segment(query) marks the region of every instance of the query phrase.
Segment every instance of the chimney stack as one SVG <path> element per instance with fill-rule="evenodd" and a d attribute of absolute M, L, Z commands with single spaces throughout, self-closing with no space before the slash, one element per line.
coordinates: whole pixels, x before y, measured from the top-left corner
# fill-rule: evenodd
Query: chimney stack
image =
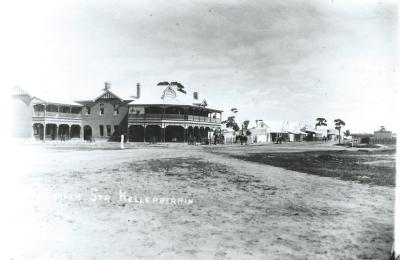
<path fill-rule="evenodd" d="M 198 100 L 198 92 L 193 92 L 193 98 L 196 100 Z"/>
<path fill-rule="evenodd" d="M 140 83 L 137 83 L 136 87 L 137 85 L 137 91 L 136 96 L 129 96 L 134 99 L 139 99 L 141 94 L 140 93 Z"/>
<path fill-rule="evenodd" d="M 140 83 L 137 83 L 137 99 L 139 99 L 141 94 L 140 91 L 140 85 L 141 87 Z"/>

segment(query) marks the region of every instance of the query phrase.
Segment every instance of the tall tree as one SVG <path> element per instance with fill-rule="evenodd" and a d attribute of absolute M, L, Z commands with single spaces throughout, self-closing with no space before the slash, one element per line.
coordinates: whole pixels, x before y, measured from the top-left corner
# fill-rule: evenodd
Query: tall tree
<path fill-rule="evenodd" d="M 324 118 L 316 118 L 317 124 L 316 122 L 315 127 L 317 130 L 317 126 L 327 126 L 327 120 Z"/>
<path fill-rule="evenodd" d="M 244 130 L 248 131 L 246 130 L 248 130 L 248 126 L 250 121 L 248 120 L 246 120 L 242 122 L 242 134 L 244 134 Z"/>
<path fill-rule="evenodd" d="M 238 125 L 235 120 L 235 116 L 230 116 L 226 119 L 228 120 L 223 121 L 222 123 L 226 125 L 227 128 L 231 128 L 235 131 L 241 130 L 240 129 Z"/>
<path fill-rule="evenodd" d="M 243 128 L 247 130 L 248 128 L 250 120 L 249 122 L 249 120 L 245 120 L 244 122 L 243 120 Z"/>
<path fill-rule="evenodd" d="M 335 119 L 334 122 L 335 126 L 335 130 L 336 128 L 339 132 L 339 145 L 340 143 L 341 133 L 341 129 L 344 125 L 345 127 L 345 122 L 343 120 L 339 119 Z"/>
<path fill-rule="evenodd" d="M 172 87 L 176 87 L 176 90 L 185 94 L 186 94 L 186 91 L 183 89 L 185 88 L 181 83 L 177 82 L 171 82 L 163 81 L 165 82 L 160 82 L 156 85 L 161 86 L 167 86 L 171 88 Z"/>

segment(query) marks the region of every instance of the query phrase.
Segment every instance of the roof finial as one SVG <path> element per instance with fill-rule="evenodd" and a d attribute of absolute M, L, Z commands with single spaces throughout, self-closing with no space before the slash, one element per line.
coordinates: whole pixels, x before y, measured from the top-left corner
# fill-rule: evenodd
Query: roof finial
<path fill-rule="evenodd" d="M 103 90 L 106 91 L 108 91 L 111 87 L 111 83 L 106 81 L 104 84 L 105 85 Z"/>

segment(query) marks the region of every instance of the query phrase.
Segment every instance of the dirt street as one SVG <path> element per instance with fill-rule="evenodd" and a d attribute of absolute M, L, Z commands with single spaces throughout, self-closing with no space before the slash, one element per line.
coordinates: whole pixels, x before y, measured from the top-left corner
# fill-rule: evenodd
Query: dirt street
<path fill-rule="evenodd" d="M 15 196 L 12 227 L 15 231 L 7 251 L 9 259 L 227 259 L 387 259 L 393 240 L 394 188 L 364 184 L 292 171 L 267 165 L 236 159 L 223 153 L 220 149 L 227 149 L 239 154 L 244 149 L 276 151 L 284 148 L 271 145 L 252 147 L 210 147 L 175 145 L 160 145 L 148 146 L 128 144 L 126 150 L 119 150 L 117 144 L 72 144 L 24 145 L 18 154 L 21 164 L 13 177 L 18 189 Z M 312 146 L 292 147 L 296 150 L 313 150 Z M 323 150 L 333 148 L 316 147 Z"/>

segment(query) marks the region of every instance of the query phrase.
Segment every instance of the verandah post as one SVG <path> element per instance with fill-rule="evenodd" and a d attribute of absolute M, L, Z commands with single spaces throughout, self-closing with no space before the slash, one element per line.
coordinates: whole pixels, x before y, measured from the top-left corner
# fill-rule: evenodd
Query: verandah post
<path fill-rule="evenodd" d="M 144 123 L 144 132 L 143 130 L 144 134 L 144 141 L 142 142 L 146 142 L 146 126 Z"/>

